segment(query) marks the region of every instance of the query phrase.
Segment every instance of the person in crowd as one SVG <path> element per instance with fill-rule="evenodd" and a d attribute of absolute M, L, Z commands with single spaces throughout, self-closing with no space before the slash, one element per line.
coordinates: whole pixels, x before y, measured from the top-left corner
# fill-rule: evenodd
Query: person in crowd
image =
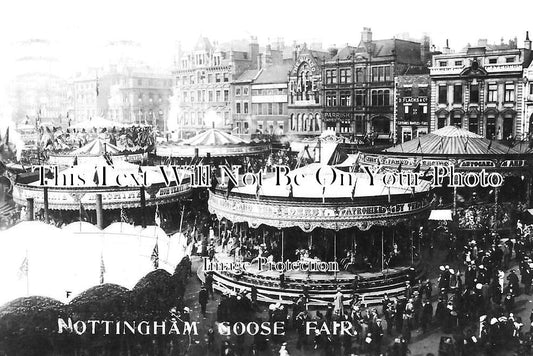
<path fill-rule="evenodd" d="M 199 303 L 201 307 L 201 312 L 205 319 L 206 315 L 206 308 L 208 301 L 209 298 L 209 294 L 205 285 L 204 284 L 199 292 Z"/>

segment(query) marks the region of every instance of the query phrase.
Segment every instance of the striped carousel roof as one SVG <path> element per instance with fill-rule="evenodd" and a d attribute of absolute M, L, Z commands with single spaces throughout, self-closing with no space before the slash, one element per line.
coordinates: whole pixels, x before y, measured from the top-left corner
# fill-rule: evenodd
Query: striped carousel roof
<path fill-rule="evenodd" d="M 193 137 L 183 142 L 184 145 L 199 146 L 220 146 L 227 145 L 244 144 L 248 144 L 249 142 L 238 137 L 213 128 L 208 130 Z"/>
<path fill-rule="evenodd" d="M 466 155 L 515 154 L 519 151 L 494 141 L 490 140 L 464 129 L 453 126 L 447 126 L 427 134 L 384 150 L 384 152 L 395 153 L 432 155 Z"/>
<path fill-rule="evenodd" d="M 106 153 L 113 155 L 114 154 L 118 154 L 122 151 L 118 147 L 107 142 L 99 138 L 97 138 L 92 141 L 68 154 L 70 155 L 77 156 L 98 156 L 102 155 Z"/>

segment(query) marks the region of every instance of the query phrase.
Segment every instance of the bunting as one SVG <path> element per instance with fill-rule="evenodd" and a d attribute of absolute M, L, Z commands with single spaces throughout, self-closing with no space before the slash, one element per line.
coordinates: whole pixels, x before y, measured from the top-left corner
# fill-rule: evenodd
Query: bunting
<path fill-rule="evenodd" d="M 18 278 L 20 279 L 28 276 L 29 266 L 28 262 L 28 258 L 29 257 L 25 256 L 20 267 L 19 266 Z"/>
<path fill-rule="evenodd" d="M 120 216 L 121 222 L 127 222 L 127 216 L 125 210 L 121 204 L 120 211 Z"/>

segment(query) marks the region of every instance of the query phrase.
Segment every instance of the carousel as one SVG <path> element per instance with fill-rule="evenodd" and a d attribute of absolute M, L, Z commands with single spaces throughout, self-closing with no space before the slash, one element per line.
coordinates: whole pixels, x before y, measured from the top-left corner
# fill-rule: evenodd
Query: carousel
<path fill-rule="evenodd" d="M 96 210 L 96 220 L 101 228 L 105 225 L 104 220 L 109 220 L 110 215 L 103 216 L 103 211 L 113 210 L 123 216 L 123 209 L 139 209 L 143 225 L 146 225 L 146 211 L 151 210 L 157 211 L 158 207 L 162 205 L 175 203 L 188 196 L 192 191 L 189 171 L 178 172 L 183 178 L 179 181 L 171 170 L 167 170 L 164 175 L 159 167 L 149 166 L 140 166 L 119 160 L 113 163 L 110 157 L 99 157 L 86 164 L 79 164 L 62 170 L 43 172 L 47 174 L 36 176 L 37 180 L 30 182 L 15 182 L 13 189 L 13 199 L 16 204 L 25 208 L 29 220 L 33 220 L 36 211 L 42 211 L 44 220 L 49 221 L 49 211 L 64 212 L 80 212 L 80 216 L 86 214 L 91 221 Z"/>
<path fill-rule="evenodd" d="M 76 164 L 90 163 L 100 156 L 107 155 L 116 161 L 120 160 L 130 162 L 141 162 L 147 160 L 147 153 L 139 150 L 134 151 L 121 149 L 117 146 L 98 137 L 79 148 L 68 152 L 59 153 L 55 152 L 48 154 L 48 164 L 52 165 L 69 166 Z"/>
<path fill-rule="evenodd" d="M 426 217 L 430 206 L 430 184 L 424 180 L 411 187 L 385 181 L 382 174 L 371 176 L 366 173 L 350 173 L 325 164 L 314 163 L 277 176 L 266 177 L 261 184 L 219 187 L 210 192 L 208 208 L 219 220 L 219 240 L 213 248 L 212 260 L 205 262 L 201 273 L 208 271 L 213 272 L 214 288 L 222 292 L 257 290 L 258 301 L 289 304 L 303 294 L 307 296 L 310 305 L 323 306 L 332 301 L 339 287 L 345 297 L 344 302 L 349 303 L 357 294 L 367 304 L 379 303 L 384 294 L 399 295 L 404 292 L 408 281 L 413 282 L 423 270 L 417 260 L 414 238 L 420 222 Z"/>
<path fill-rule="evenodd" d="M 173 162 L 179 162 L 184 161 L 189 162 L 194 158 L 198 157 L 203 158 L 209 157 L 215 160 L 221 160 L 223 163 L 225 159 L 232 158 L 240 158 L 268 154 L 270 151 L 270 144 L 260 140 L 256 140 L 248 141 L 220 130 L 212 128 L 180 143 L 170 143 L 158 145 L 156 152 L 156 156 L 162 159 L 169 159 Z"/>
<path fill-rule="evenodd" d="M 440 198 L 439 206 L 443 209 L 449 208 L 461 229 L 476 230 L 489 226 L 494 230 L 513 226 L 511 215 L 521 207 L 529 207 L 531 195 L 531 168 L 533 164 L 533 153 L 523 142 L 505 144 L 497 141 L 488 139 L 464 129 L 453 126 L 446 126 L 431 133 L 392 147 L 378 153 L 364 153 L 350 157 L 343 165 L 348 166 L 356 164 L 378 167 L 382 172 L 402 170 L 408 172 L 416 172 L 432 180 L 437 172 L 450 173 L 444 178 L 440 188 L 435 188 L 435 192 Z M 497 186 L 483 185 L 481 180 L 475 180 L 483 175 L 497 178 L 502 183 Z M 518 197 L 520 201 L 516 207 L 513 202 Z"/>

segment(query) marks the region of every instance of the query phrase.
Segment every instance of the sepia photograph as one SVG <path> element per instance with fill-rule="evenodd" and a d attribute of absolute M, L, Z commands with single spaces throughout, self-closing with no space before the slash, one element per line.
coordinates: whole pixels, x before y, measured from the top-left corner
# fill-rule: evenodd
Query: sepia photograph
<path fill-rule="evenodd" d="M 533 356 L 533 3 L 517 0 L 496 4 L 452 0 L 440 2 L 418 0 L 369 2 L 344 0 L 228 1 L 24 0 L 2 4 L 0 21 L 0 356 Z"/>

